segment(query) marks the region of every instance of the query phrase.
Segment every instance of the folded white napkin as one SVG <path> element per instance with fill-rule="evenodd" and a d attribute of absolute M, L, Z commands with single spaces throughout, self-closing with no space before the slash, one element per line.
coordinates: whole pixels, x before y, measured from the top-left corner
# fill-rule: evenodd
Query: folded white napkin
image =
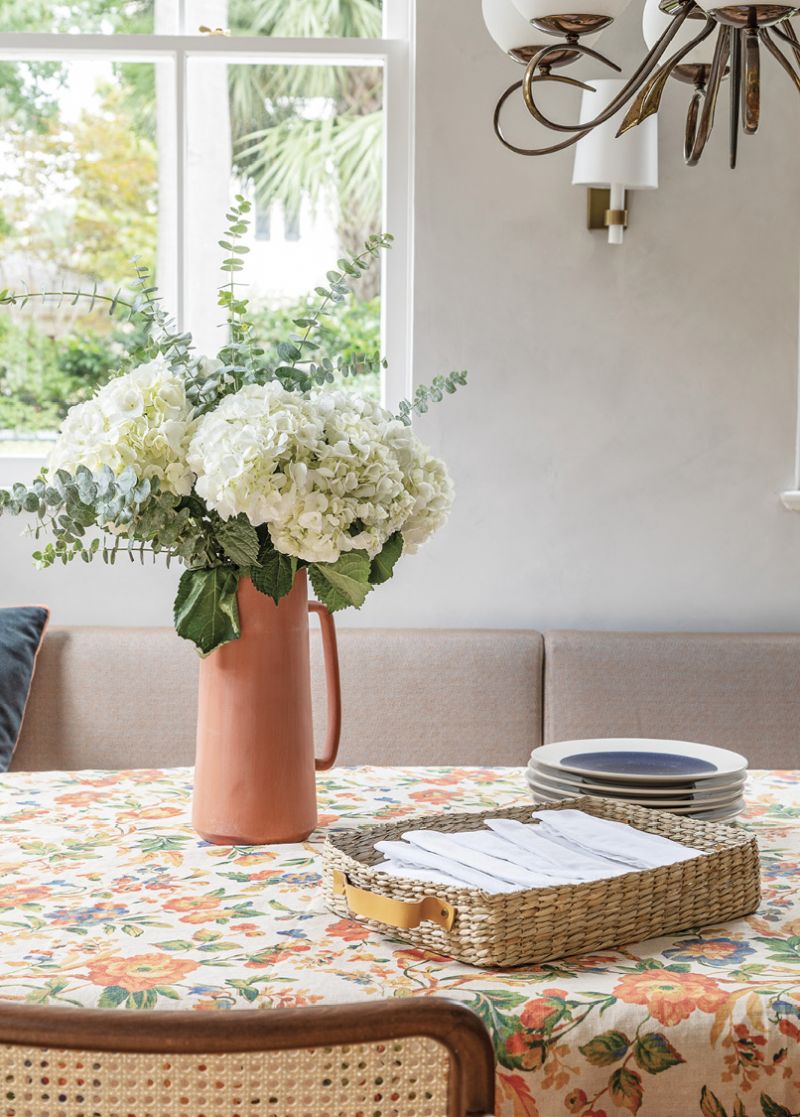
<path fill-rule="evenodd" d="M 379 841 L 374 846 L 387 860 L 376 867 L 399 878 L 424 880 L 436 884 L 475 887 L 491 893 L 574 884 L 610 878 L 635 871 L 673 864 L 699 855 L 703 852 L 660 836 L 639 831 L 630 826 L 574 810 L 540 810 L 532 813 L 532 824 L 506 819 L 486 819 L 486 829 L 455 832 L 412 830 L 403 833 L 403 841 Z"/>
<path fill-rule="evenodd" d="M 463 888 L 464 882 L 435 869 L 427 868 L 419 868 L 405 865 L 393 860 L 386 860 L 371 867 L 397 878 L 404 879 L 423 880 L 427 882 Z"/>
<path fill-rule="evenodd" d="M 683 845 L 661 836 L 640 831 L 626 824 L 590 815 L 577 809 L 534 811 L 532 817 L 540 820 L 539 824 L 547 838 L 566 848 L 596 853 L 633 868 L 648 869 L 680 862 L 702 855 L 702 851 Z"/>
<path fill-rule="evenodd" d="M 503 859 L 481 851 L 469 843 L 465 833 L 458 834 L 427 830 L 406 831 L 402 836 L 405 842 L 433 854 L 476 869 L 492 878 L 505 881 L 520 888 L 543 887 L 543 882 L 541 875 Z"/>
<path fill-rule="evenodd" d="M 413 868 L 419 870 L 418 875 L 420 879 L 427 879 L 427 869 L 443 873 L 459 882 L 460 886 L 468 885 L 493 893 L 507 892 L 519 890 L 520 885 L 514 885 L 442 856 L 433 854 L 405 842 L 393 841 L 380 841 L 375 844 L 375 849 L 384 854 L 386 858 L 404 868 Z"/>
<path fill-rule="evenodd" d="M 507 845 L 515 849 L 518 856 L 525 859 L 522 863 L 542 873 L 559 878 L 560 883 L 574 882 L 607 878 L 629 872 L 630 868 L 594 853 L 576 849 L 565 842 L 557 842 L 543 835 L 541 825 L 532 825 L 509 819 L 486 819 L 486 825 L 504 840 Z"/>

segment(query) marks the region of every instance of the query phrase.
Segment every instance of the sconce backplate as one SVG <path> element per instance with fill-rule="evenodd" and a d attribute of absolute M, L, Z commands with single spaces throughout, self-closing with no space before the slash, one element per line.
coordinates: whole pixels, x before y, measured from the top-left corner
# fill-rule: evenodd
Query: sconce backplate
<path fill-rule="evenodd" d="M 630 205 L 630 196 L 626 193 L 626 210 L 610 210 L 610 189 L 590 188 L 587 191 L 587 228 L 591 230 L 600 230 L 607 231 L 610 226 L 620 225 L 624 228 L 628 228 L 628 209 Z"/>

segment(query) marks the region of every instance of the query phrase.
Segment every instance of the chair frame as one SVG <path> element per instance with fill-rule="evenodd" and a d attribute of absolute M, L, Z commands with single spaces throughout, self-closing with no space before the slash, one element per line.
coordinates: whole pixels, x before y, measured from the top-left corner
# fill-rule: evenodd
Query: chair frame
<path fill-rule="evenodd" d="M 396 1000 L 283 1009 L 223 1011 L 211 1014 L 194 1011 L 128 1011 L 42 1006 L 0 1001 L 0 1044 L 7 1046 L 155 1054 L 206 1054 L 303 1049 L 423 1037 L 437 1041 L 447 1050 L 450 1061 L 448 1117 L 485 1117 L 494 1113 L 495 1089 L 495 1061 L 491 1038 L 478 1016 L 464 1006 L 441 998 L 415 997 Z"/>

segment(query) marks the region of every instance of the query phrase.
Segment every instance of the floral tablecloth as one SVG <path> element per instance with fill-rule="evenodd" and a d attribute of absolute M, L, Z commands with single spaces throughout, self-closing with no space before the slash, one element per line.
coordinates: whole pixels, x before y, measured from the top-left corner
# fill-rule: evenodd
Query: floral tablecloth
<path fill-rule="evenodd" d="M 764 900 L 756 916 L 721 926 L 548 964 L 507 971 L 483 971 L 383 938 L 324 910 L 320 886 L 319 844 L 327 830 L 401 818 L 432 809 L 487 809 L 527 798 L 520 769 L 338 769 L 320 778 L 320 831 L 306 844 L 248 848 L 212 847 L 197 838 L 189 824 L 191 770 L 12 774 L 0 777 L 0 998 L 56 1005 L 98 1006 L 123 1010 L 191 1008 L 201 1011 L 277 1007 L 436 994 L 460 1001 L 480 1014 L 494 1036 L 498 1059 L 499 1112 L 516 1117 L 625 1117 L 626 1112 L 648 1117 L 783 1117 L 800 1112 L 800 771 L 751 774 L 746 823 L 757 831 L 763 858 Z"/>

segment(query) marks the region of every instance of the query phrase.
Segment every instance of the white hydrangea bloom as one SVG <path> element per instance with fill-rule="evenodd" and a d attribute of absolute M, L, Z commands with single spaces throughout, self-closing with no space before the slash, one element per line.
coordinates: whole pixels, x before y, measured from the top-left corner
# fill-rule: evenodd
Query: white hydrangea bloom
<path fill-rule="evenodd" d="M 374 557 L 393 533 L 409 525 L 409 542 L 415 549 L 445 518 L 452 494 L 444 467 L 433 459 L 411 432 L 376 404 L 341 391 L 316 391 L 306 396 L 287 391 L 274 381 L 264 386 L 248 386 L 223 400 L 215 410 L 200 419 L 188 450 L 188 463 L 197 475 L 196 492 L 225 519 L 244 513 L 253 526 L 267 523 L 276 549 L 309 562 L 334 563 L 343 552 L 359 549 Z"/>
<path fill-rule="evenodd" d="M 95 473 L 107 465 L 117 476 L 129 465 L 140 478 L 158 479 L 162 488 L 179 495 L 189 495 L 194 479 L 185 459 L 192 426 L 182 377 L 172 369 L 163 356 L 158 357 L 107 383 L 89 400 L 70 409 L 62 425 L 59 437 L 50 455 L 49 468 L 54 471 L 60 468 L 72 473 L 82 464 Z"/>
<path fill-rule="evenodd" d="M 249 385 L 224 398 L 218 406 L 199 420 L 188 450 L 188 463 L 197 475 L 196 492 L 225 519 L 244 513 L 253 526 L 273 521 L 284 514 L 291 467 L 307 457 L 321 436 L 321 431 L 313 422 L 304 396 L 285 390 L 277 381 L 262 385 Z"/>
<path fill-rule="evenodd" d="M 454 488 L 444 463 L 433 456 L 428 448 L 419 440 L 410 427 L 396 421 L 389 431 L 390 442 L 398 457 L 403 474 L 405 488 L 412 501 L 410 513 L 400 528 L 404 541 L 404 553 L 413 554 L 446 522 L 454 500 Z"/>

